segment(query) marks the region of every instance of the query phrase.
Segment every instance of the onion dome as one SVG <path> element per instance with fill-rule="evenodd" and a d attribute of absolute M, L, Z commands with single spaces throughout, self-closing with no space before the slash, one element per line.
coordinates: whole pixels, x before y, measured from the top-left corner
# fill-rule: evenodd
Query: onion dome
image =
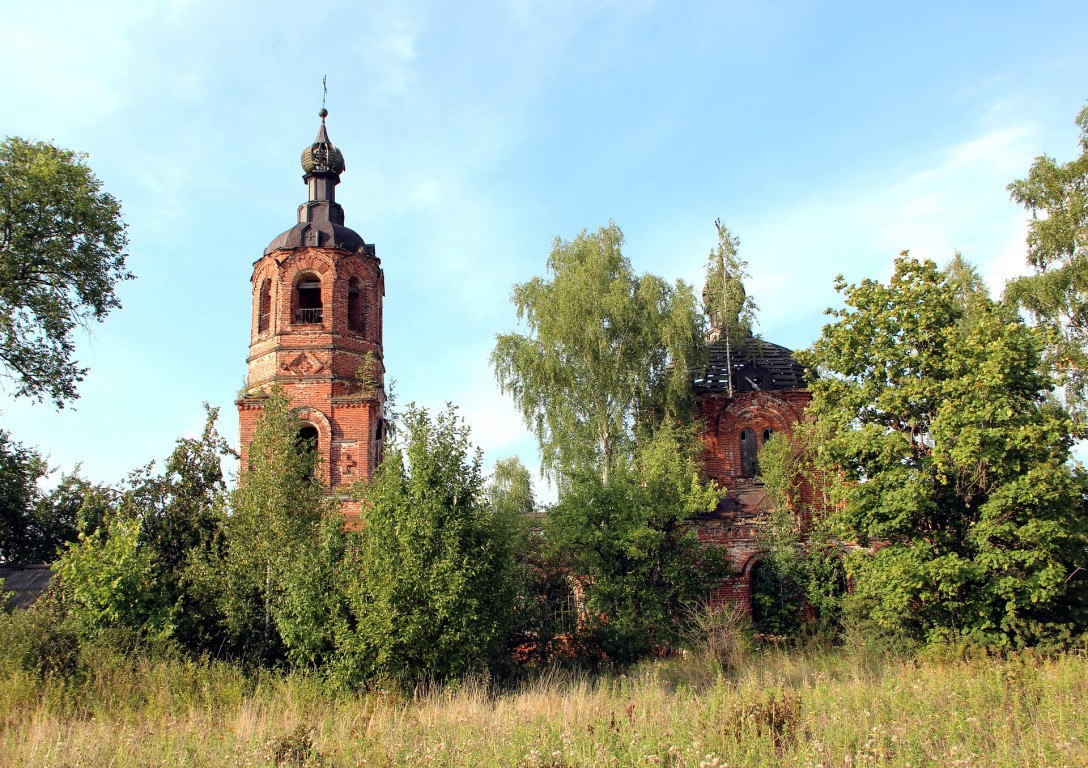
<path fill-rule="evenodd" d="M 301 158 L 301 165 L 306 174 L 317 173 L 332 173 L 338 175 L 345 171 L 346 167 L 343 155 L 329 140 L 326 129 L 325 121 L 328 111 L 322 107 L 319 113 L 321 120 L 321 125 L 314 143 L 303 150 Z"/>

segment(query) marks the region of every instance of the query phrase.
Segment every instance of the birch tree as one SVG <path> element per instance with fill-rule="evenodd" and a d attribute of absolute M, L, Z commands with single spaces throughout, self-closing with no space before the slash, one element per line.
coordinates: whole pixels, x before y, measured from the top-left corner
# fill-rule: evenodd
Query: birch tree
<path fill-rule="evenodd" d="M 671 285 L 655 275 L 636 275 L 622 251 L 624 236 L 613 221 L 595 232 L 583 231 L 572 242 L 556 238 L 547 263 L 547 278 L 537 277 L 513 287 L 512 300 L 528 333 L 499 334 L 491 359 L 501 391 L 512 396 L 526 424 L 539 440 L 544 474 L 560 480 L 590 467 L 606 486 L 615 469 L 633 451 L 636 430 L 652 430 L 665 419 L 686 417 L 691 395 L 691 375 L 702 349 L 702 322 L 691 287 L 680 280 Z"/>
<path fill-rule="evenodd" d="M 1081 131 L 1079 156 L 1063 164 L 1046 155 L 1036 158 L 1026 179 L 1015 181 L 1008 186 L 1012 199 L 1024 205 L 1031 214 L 1027 243 L 1029 263 L 1035 274 L 1010 281 L 1006 295 L 1030 313 L 1037 323 L 1052 332 L 1047 354 L 1052 373 L 1063 388 L 1067 403 L 1076 417 L 1081 434 L 1085 434 L 1085 419 L 1088 414 L 1088 106 L 1075 119 Z"/>

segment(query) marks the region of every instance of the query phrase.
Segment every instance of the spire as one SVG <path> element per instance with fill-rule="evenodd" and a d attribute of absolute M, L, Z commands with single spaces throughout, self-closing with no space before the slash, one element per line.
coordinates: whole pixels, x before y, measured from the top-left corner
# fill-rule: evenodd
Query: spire
<path fill-rule="evenodd" d="M 321 124 L 314 142 L 302 151 L 301 162 L 308 191 L 308 200 L 299 207 L 297 225 L 275 239 L 265 250 L 266 255 L 277 249 L 314 246 L 343 248 L 351 251 L 365 246 L 363 239 L 355 232 L 344 225 L 344 210 L 335 200 L 335 188 L 346 167 L 342 152 L 334 146 L 328 136 L 325 122 L 328 112 L 323 106 L 318 114 L 321 119 Z"/>

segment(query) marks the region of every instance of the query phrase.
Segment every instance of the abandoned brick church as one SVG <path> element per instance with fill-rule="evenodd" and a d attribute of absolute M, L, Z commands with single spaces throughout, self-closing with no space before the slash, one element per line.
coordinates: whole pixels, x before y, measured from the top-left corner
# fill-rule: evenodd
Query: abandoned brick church
<path fill-rule="evenodd" d="M 382 456 L 385 393 L 382 333 L 383 272 L 374 247 L 345 224 L 344 210 L 335 200 L 335 190 L 346 167 L 342 152 L 331 143 L 325 127 L 325 109 L 315 141 L 303 150 L 301 162 L 309 198 L 299 207 L 297 223 L 271 241 L 253 268 L 251 333 L 245 395 L 238 400 L 242 463 L 269 389 L 274 384 L 281 386 L 299 417 L 301 437 L 315 440 L 322 480 L 339 499 L 350 524 L 359 518 L 358 504 L 345 492 L 350 484 L 370 478 Z M 759 565 L 759 527 L 766 514 L 763 489 L 757 478 L 756 452 L 776 432 L 788 432 L 801 420 L 810 396 L 804 385 L 802 368 L 785 348 L 756 339 L 731 351 L 711 333 L 707 369 L 694 383 L 698 412 L 705 425 L 705 473 L 729 489 L 729 495 L 714 512 L 695 521 L 701 539 L 725 545 L 733 575 L 720 586 L 715 596 L 750 611 L 752 582 Z"/>
<path fill-rule="evenodd" d="M 694 382 L 698 414 L 704 425 L 704 468 L 706 475 L 728 489 L 728 495 L 713 513 L 696 518 L 696 526 L 701 540 L 725 545 L 732 577 L 725 580 L 713 597 L 718 600 L 728 600 L 747 611 L 751 611 L 753 582 L 760 564 L 760 529 L 768 514 L 763 486 L 758 479 L 757 452 L 775 432 L 789 433 L 802 418 L 811 396 L 805 387 L 802 367 L 786 348 L 758 339 L 751 339 L 729 355 L 724 339 L 709 342 L 707 367 L 703 375 Z M 811 503 L 811 488 L 804 487 L 802 500 Z"/>
<path fill-rule="evenodd" d="M 382 417 L 385 398 L 382 330 L 383 273 L 373 245 L 345 225 L 344 209 L 335 201 L 335 190 L 346 167 L 342 153 L 330 142 L 325 125 L 326 110 L 322 109 L 320 129 L 314 142 L 303 150 L 301 161 L 309 197 L 298 209 L 298 223 L 274 239 L 255 263 L 252 275 L 252 312 L 246 395 L 238 400 L 241 455 L 243 466 L 264 400 L 272 384 L 281 385 L 302 425 L 300 437 L 314 440 L 320 459 L 321 479 L 340 500 L 349 522 L 358 519 L 358 505 L 345 492 L 354 481 L 369 479 L 381 458 L 385 425 Z"/>

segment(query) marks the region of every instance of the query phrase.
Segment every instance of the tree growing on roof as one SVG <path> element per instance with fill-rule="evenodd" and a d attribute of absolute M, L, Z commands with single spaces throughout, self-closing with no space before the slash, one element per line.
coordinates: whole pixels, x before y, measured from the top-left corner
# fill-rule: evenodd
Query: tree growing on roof
<path fill-rule="evenodd" d="M 714 342 L 724 339 L 726 351 L 726 370 L 732 372 L 732 357 L 735 351 L 742 351 L 743 345 L 752 337 L 757 307 L 752 297 L 748 295 L 744 283 L 748 276 L 746 262 L 738 256 L 739 240 L 718 218 L 715 222 L 719 240 L 717 247 L 711 251 L 708 258 L 703 295 L 703 309 L 710 321 L 709 341 Z M 727 377 L 727 393 L 730 399 L 733 395 L 732 375 Z"/>

